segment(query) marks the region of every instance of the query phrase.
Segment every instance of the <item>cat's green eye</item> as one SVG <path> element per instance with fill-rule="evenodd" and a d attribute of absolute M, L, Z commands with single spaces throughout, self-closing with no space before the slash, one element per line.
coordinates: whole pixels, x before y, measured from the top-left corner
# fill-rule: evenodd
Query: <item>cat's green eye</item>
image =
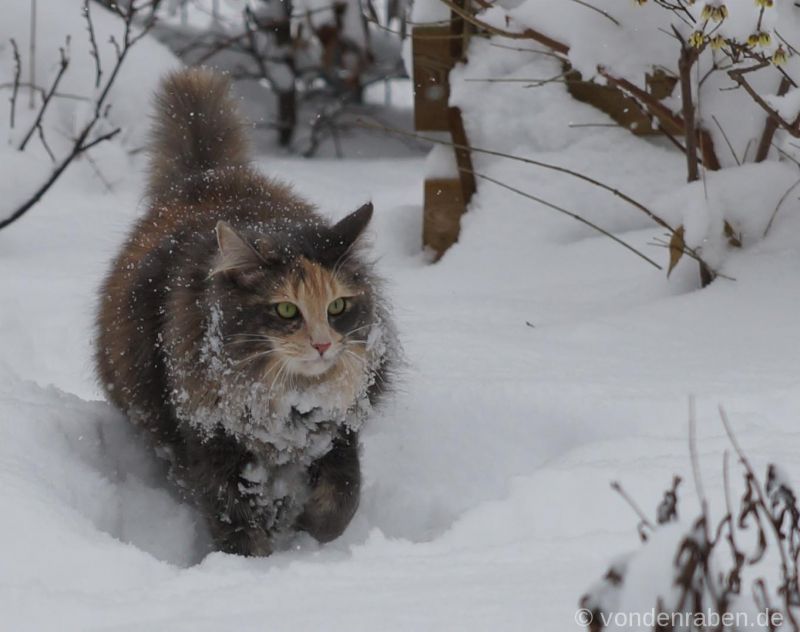
<path fill-rule="evenodd" d="M 340 297 L 331 302 L 328 307 L 328 313 L 333 316 L 338 315 L 345 311 L 346 305 L 346 300 Z"/>
<path fill-rule="evenodd" d="M 289 302 L 281 302 L 276 305 L 276 310 L 278 314 L 281 318 L 288 319 L 292 319 L 297 316 L 299 311 L 297 306 L 293 303 Z"/>

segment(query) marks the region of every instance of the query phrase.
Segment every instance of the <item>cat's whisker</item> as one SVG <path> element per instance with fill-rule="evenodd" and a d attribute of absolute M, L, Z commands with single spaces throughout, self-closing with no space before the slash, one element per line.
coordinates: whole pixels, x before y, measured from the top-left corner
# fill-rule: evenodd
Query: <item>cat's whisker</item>
<path fill-rule="evenodd" d="M 356 359 L 360 364 L 366 366 L 367 360 L 361 356 L 350 350 L 346 349 L 344 351 L 345 356 Z"/>
<path fill-rule="evenodd" d="M 266 357 L 279 351 L 276 349 L 271 349 L 269 350 L 261 351 L 250 355 L 246 357 L 235 362 L 235 366 L 240 366 L 247 363 L 251 362 L 259 358 Z"/>
<path fill-rule="evenodd" d="M 277 339 L 275 339 L 260 337 L 254 337 L 252 338 L 240 338 L 242 339 L 228 341 L 223 344 L 227 345 L 237 344 L 260 343 L 258 342 L 274 344 L 281 342 Z"/>
<path fill-rule="evenodd" d="M 273 341 L 281 339 L 279 338 L 268 334 L 260 333 L 254 333 L 250 332 L 250 333 L 231 334 L 225 337 L 228 338 L 255 338 Z"/>
<path fill-rule="evenodd" d="M 368 323 L 364 325 L 356 328 L 347 332 L 346 337 L 348 337 L 356 333 L 365 329 L 373 327 L 376 323 Z"/>
<path fill-rule="evenodd" d="M 281 379 L 279 387 L 280 391 L 286 392 L 286 383 L 287 379 L 292 379 L 292 372 L 288 370 L 289 366 L 288 360 L 285 364 L 285 369 L 282 373 L 280 377 Z M 291 381 L 290 384 L 291 387 Z"/>
<path fill-rule="evenodd" d="M 225 342 L 223 346 L 227 347 L 234 345 L 240 345 L 275 344 L 263 338 L 251 338 L 247 339 L 234 340 Z"/>
<path fill-rule="evenodd" d="M 279 369 L 284 361 L 283 359 L 279 359 L 278 361 L 270 365 L 268 369 L 262 374 L 262 380 L 266 382 L 272 372 L 279 370 Z M 270 394 L 272 390 L 270 387 Z M 274 384 L 274 379 L 273 382 Z"/>
<path fill-rule="evenodd" d="M 275 367 L 279 367 L 277 372 L 272 381 L 270 387 L 269 393 L 271 396 L 273 392 L 276 389 L 277 383 L 288 364 L 287 359 L 281 359 L 279 363 L 276 363 Z"/>
<path fill-rule="evenodd" d="M 235 338 L 235 340 L 227 340 L 224 344 L 229 344 L 237 342 L 247 342 L 255 340 L 260 340 L 266 342 L 275 342 L 281 340 L 272 336 L 262 336 L 258 334 L 240 334 L 235 336 L 229 336 L 229 338 Z"/>
<path fill-rule="evenodd" d="M 335 263 L 331 274 L 335 278 L 337 277 L 338 273 L 344 264 L 349 261 L 353 253 L 352 249 L 348 249 Z"/>
<path fill-rule="evenodd" d="M 284 360 L 281 370 L 278 374 L 275 379 L 275 383 L 277 383 L 279 392 L 284 391 L 286 379 L 288 374 L 290 373 L 289 368 L 289 360 Z"/>
<path fill-rule="evenodd" d="M 295 387 L 295 380 L 296 376 L 292 373 L 290 372 L 286 374 L 289 380 L 289 387 L 292 389 L 296 388 Z"/>
<path fill-rule="evenodd" d="M 360 361 L 364 363 L 366 363 L 367 360 L 362 355 L 358 354 L 351 350 L 345 348 L 344 352 L 346 355 L 351 356 L 356 358 Z"/>

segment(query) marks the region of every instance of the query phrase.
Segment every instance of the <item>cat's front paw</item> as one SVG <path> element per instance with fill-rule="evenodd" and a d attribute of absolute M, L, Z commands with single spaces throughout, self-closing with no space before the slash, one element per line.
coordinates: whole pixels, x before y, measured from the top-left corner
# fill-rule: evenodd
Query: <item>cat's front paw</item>
<path fill-rule="evenodd" d="M 322 476 L 313 487 L 311 493 L 297 522 L 297 528 L 307 532 L 320 542 L 328 542 L 340 536 L 352 519 L 359 504 L 360 492 L 360 486 L 357 481 L 349 480 L 333 480 Z"/>
<path fill-rule="evenodd" d="M 265 530 L 254 527 L 238 527 L 214 535 L 219 550 L 230 554 L 254 557 L 265 557 L 271 555 L 273 551 L 272 540 Z"/>

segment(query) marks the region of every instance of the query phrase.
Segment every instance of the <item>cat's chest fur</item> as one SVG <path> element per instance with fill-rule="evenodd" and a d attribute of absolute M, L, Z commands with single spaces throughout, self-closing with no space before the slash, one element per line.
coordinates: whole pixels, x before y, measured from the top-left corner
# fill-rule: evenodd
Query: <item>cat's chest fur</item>
<path fill-rule="evenodd" d="M 221 428 L 266 463 L 277 465 L 292 463 L 307 465 L 327 453 L 336 435 L 345 427 L 351 431 L 359 431 L 371 407 L 367 393 L 374 380 L 374 370 L 383 357 L 384 348 L 380 326 L 376 324 L 358 361 L 339 363 L 322 375 L 314 378 L 281 374 L 273 368 L 242 370 L 227 352 L 219 323 L 224 316 L 215 308 L 206 315 L 204 332 L 190 347 L 178 343 L 186 338 L 179 331 L 166 330 L 165 347 L 173 404 L 177 418 L 201 434 L 210 434 Z"/>

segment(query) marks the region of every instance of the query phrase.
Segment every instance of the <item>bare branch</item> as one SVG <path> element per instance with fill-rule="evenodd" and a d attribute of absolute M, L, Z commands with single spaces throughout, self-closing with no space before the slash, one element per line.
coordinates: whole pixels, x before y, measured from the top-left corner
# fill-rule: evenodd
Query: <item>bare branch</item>
<path fill-rule="evenodd" d="M 764 129 L 761 136 L 755 157 L 755 162 L 763 162 L 768 157 L 771 144 L 778 127 L 778 122 L 771 116 L 767 116 Z M 778 97 L 786 94 L 791 86 L 791 81 L 784 76 L 781 80 L 777 93 Z"/>
<path fill-rule="evenodd" d="M 491 25 L 479 19 L 473 14 L 450 0 L 442 0 L 452 11 L 468 22 L 490 33 L 511 39 L 531 39 L 544 45 L 556 52 L 565 55 L 569 52 L 569 47 L 562 43 L 532 29 L 528 28 L 523 31 L 519 32 L 505 30 Z"/>
<path fill-rule="evenodd" d="M 796 138 L 800 138 L 800 129 L 798 125 L 800 118 L 791 123 L 784 120 L 780 114 L 767 103 L 764 99 L 750 84 L 747 80 L 744 75 L 748 73 L 756 71 L 769 66 L 768 62 L 765 61 L 749 67 L 729 70 L 727 74 L 732 79 L 748 93 L 751 97 L 770 117 L 780 127 L 787 131 L 791 135 Z"/>
<path fill-rule="evenodd" d="M 18 148 L 20 151 L 24 151 L 28 142 L 35 132 L 41 126 L 42 120 L 61 80 L 68 67 L 70 62 L 66 49 L 69 45 L 69 37 L 67 37 L 66 47 L 59 48 L 60 56 L 60 61 L 59 68 L 50 88 L 44 96 L 44 99 L 33 124 L 23 139 Z"/>
<path fill-rule="evenodd" d="M 471 174 L 479 178 L 493 183 L 519 195 L 537 202 L 570 217 L 604 235 L 638 256 L 657 269 L 662 270 L 660 265 L 626 242 L 611 233 L 605 229 L 579 215 L 536 196 L 525 192 L 488 176 L 460 166 L 459 171 L 463 171 Z"/>
<path fill-rule="evenodd" d="M 722 135 L 737 166 L 741 166 L 741 162 L 736 153 L 725 131 L 716 116 L 712 114 L 711 118 L 719 130 Z"/>
<path fill-rule="evenodd" d="M 87 102 L 93 100 L 87 97 L 75 94 L 56 91 L 53 95 L 53 98 L 57 98 Z M 45 89 L 37 85 L 33 85 L 33 86 L 26 82 L 20 82 L 18 87 L 32 88 L 43 99 L 47 92 Z M 13 82 L 9 82 L 0 84 L 0 89 L 14 89 L 15 85 Z"/>
<path fill-rule="evenodd" d="M 90 45 L 90 53 L 95 62 L 95 88 L 99 88 L 103 74 L 101 64 L 101 60 L 95 34 L 92 17 L 90 11 L 90 0 L 84 0 L 83 13 L 87 23 L 87 27 Z"/>
<path fill-rule="evenodd" d="M 15 125 L 16 104 L 20 86 L 21 72 L 21 60 L 18 46 L 14 38 L 11 38 L 10 41 L 12 48 L 14 60 L 14 76 L 12 92 L 10 99 L 10 128 L 13 129 Z"/>
<path fill-rule="evenodd" d="M 39 138 L 43 147 L 48 154 L 52 162 L 56 162 L 56 158 L 50 147 L 46 140 L 43 128 L 41 124 L 36 127 L 38 134 Z"/>
<path fill-rule="evenodd" d="M 642 212 L 658 225 L 673 233 L 674 229 L 664 220 L 641 203 L 619 190 L 589 176 L 560 166 L 528 158 L 517 156 L 502 152 L 468 145 L 463 145 L 394 128 L 383 125 L 367 123 L 363 121 L 359 121 L 358 125 L 367 129 L 374 129 L 401 136 L 413 138 L 424 141 L 479 153 L 501 157 L 559 172 L 587 182 L 611 193 Z"/>
<path fill-rule="evenodd" d="M 618 481 L 612 481 L 610 484 L 611 488 L 619 494 L 633 510 L 639 518 L 642 525 L 654 531 L 654 526 L 641 509 L 627 493 Z"/>
<path fill-rule="evenodd" d="M 0 221 L 0 230 L 8 226 L 20 218 L 36 204 L 52 186 L 66 169 L 78 155 L 94 146 L 99 142 L 110 139 L 121 130 L 115 130 L 114 132 L 104 135 L 86 146 L 82 145 L 75 145 L 69 155 L 60 162 L 47 179 L 39 188 L 8 217 Z"/>
<path fill-rule="evenodd" d="M 791 185 L 784 193 L 778 202 L 775 208 L 772 213 L 763 233 L 763 237 L 766 238 L 779 211 L 781 207 L 787 198 L 790 193 L 800 184 L 800 179 L 799 179 Z"/>
<path fill-rule="evenodd" d="M 621 25 L 619 21 L 612 16 L 606 11 L 595 6 L 584 0 L 571 0 L 574 2 L 590 9 L 602 15 L 617 26 L 620 27 Z"/>
<path fill-rule="evenodd" d="M 23 216 L 42 198 L 74 160 L 99 144 L 115 137 L 121 130 L 117 128 L 92 138 L 92 134 L 97 124 L 107 116 L 110 105 L 107 100 L 124 62 L 131 48 L 154 26 L 155 12 L 160 0 L 153 0 L 136 8 L 132 2 L 125 11 L 114 2 L 110 8 L 123 18 L 124 29 L 121 43 L 112 37 L 111 42 L 115 47 L 117 54 L 116 62 L 101 87 L 95 99 L 91 116 L 74 139 L 72 147 L 65 157 L 61 159 L 46 180 L 6 218 L 0 221 L 0 230 L 8 226 Z M 19 147 L 23 151 L 31 135 L 38 131 L 49 153 L 54 157 L 45 142 L 41 128 L 46 109 L 56 92 L 57 86 L 69 63 L 65 50 L 61 48 L 61 63 L 58 74 L 47 93 L 33 126 Z M 138 13 L 146 7 L 150 9 L 150 14 L 137 34 L 134 34 L 134 23 Z"/>

